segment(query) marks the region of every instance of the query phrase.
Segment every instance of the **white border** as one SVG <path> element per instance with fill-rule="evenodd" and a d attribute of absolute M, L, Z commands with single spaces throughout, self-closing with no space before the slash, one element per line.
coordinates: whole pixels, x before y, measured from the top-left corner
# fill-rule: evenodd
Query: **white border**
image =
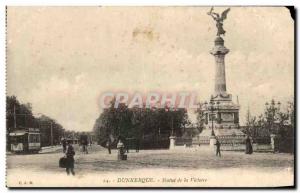
<path fill-rule="evenodd" d="M 250 1 L 230 0 L 201 0 L 203 1 L 195 0 L 151 0 L 153 1 L 147 0 L 90 0 L 34 0 L 4 0 L 4 5 L 18 5 L 18 6 L 22 5 L 26 6 L 31 5 L 85 5 L 91 5 L 118 6 L 122 5 L 131 6 L 143 6 L 150 5 L 154 6 L 156 5 L 160 6 L 165 5 L 192 5 L 203 6 L 208 5 L 206 6 L 217 5 L 260 5 L 258 6 L 265 5 L 293 5 L 297 4 L 298 0 L 254 0 Z"/>

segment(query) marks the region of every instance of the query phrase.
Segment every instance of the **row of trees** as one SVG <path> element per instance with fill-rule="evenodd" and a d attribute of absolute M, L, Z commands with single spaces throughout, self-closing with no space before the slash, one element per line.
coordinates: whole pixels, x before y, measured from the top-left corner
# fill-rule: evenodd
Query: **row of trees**
<path fill-rule="evenodd" d="M 52 144 L 55 145 L 60 143 L 61 137 L 67 133 L 63 127 L 63 126 L 58 123 L 53 119 L 49 117 L 44 115 L 36 116 L 32 113 L 32 107 L 30 103 L 24 104 L 20 103 L 15 96 L 6 96 L 6 133 L 8 134 L 12 131 L 16 129 L 29 128 L 39 128 L 41 133 L 41 146 L 48 146 Z M 7 148 L 9 148 L 9 138 L 7 138 Z M 51 139 L 51 134 L 52 136 L 52 142 Z"/>
<path fill-rule="evenodd" d="M 163 108 L 128 108 L 125 104 L 121 104 L 118 108 L 114 108 L 114 101 L 112 101 L 110 107 L 103 110 L 99 117 L 96 121 L 93 129 L 99 144 L 106 146 L 107 142 L 112 143 L 120 136 L 124 138 L 132 138 L 141 140 L 142 144 L 148 141 L 152 146 L 156 146 L 155 144 L 160 143 L 160 147 L 165 146 L 167 147 L 169 143 L 169 136 L 173 134 L 178 137 L 194 137 L 201 133 L 204 128 L 205 122 L 205 118 L 203 110 L 203 104 L 200 103 L 198 108 L 195 111 L 197 119 L 193 126 L 189 120 L 186 109 L 171 109 L 167 107 Z M 288 102 L 286 110 L 280 109 L 280 103 L 275 103 L 274 99 L 270 103 L 266 103 L 265 112 L 258 116 L 250 116 L 250 112 L 248 111 L 246 125 L 241 127 L 244 133 L 250 136 L 256 143 L 270 143 L 270 134 L 276 134 L 279 145 L 282 149 L 282 151 L 293 151 L 294 131 L 294 102 Z"/>
<path fill-rule="evenodd" d="M 109 108 L 104 109 L 96 121 L 93 129 L 96 136 L 99 144 L 106 146 L 108 142 L 114 143 L 118 137 L 122 137 L 128 139 L 133 139 L 138 140 L 142 147 L 147 148 L 154 148 L 160 146 L 168 146 L 169 142 L 169 136 L 172 135 L 178 136 L 182 136 L 185 127 L 190 124 L 187 113 L 186 109 L 173 109 L 168 107 L 162 108 L 146 108 L 145 106 L 142 108 L 135 107 L 133 108 L 129 108 L 124 104 L 120 104 L 118 108 L 114 108 L 114 102 L 116 101 L 112 100 Z"/>
<path fill-rule="evenodd" d="M 278 151 L 287 152 L 293 152 L 294 144 L 294 134 L 295 118 L 294 103 L 293 101 L 287 102 L 285 110 L 281 108 L 281 103 L 279 102 L 276 103 L 274 100 L 271 100 L 270 103 L 267 102 L 263 113 L 257 116 L 251 116 L 249 109 L 246 118 L 246 125 L 243 130 L 246 134 L 250 136 L 256 143 L 264 142 L 264 140 L 269 139 L 271 134 L 276 134 L 276 139 Z"/>
<path fill-rule="evenodd" d="M 129 108 L 124 104 L 120 104 L 118 108 L 114 108 L 114 99 L 109 108 L 104 109 L 94 124 L 93 132 L 98 143 L 104 146 L 111 144 L 116 143 L 116 139 L 119 137 L 138 140 L 142 148 L 168 147 L 169 143 L 169 136 L 174 135 L 178 137 L 193 137 L 199 134 L 203 130 L 205 122 L 203 109 L 201 103 L 196 111 L 197 121 L 193 127 L 189 120 L 186 109 L 173 109 L 168 107 L 162 108 L 138 108 L 140 107 Z M 264 113 L 258 116 L 251 116 L 249 111 L 247 117 L 246 126 L 242 127 L 244 132 L 254 140 L 269 139 L 271 134 L 276 134 L 281 147 L 292 151 L 294 136 L 294 102 L 288 102 L 286 110 L 281 109 L 279 104 L 273 100 L 269 103 L 266 103 L 266 107 Z M 37 116 L 33 116 L 31 104 L 21 104 L 15 96 L 7 96 L 6 114 L 7 134 L 14 129 L 19 128 L 40 128 L 41 132 L 41 140 L 42 146 L 47 146 L 53 144 L 59 144 L 61 137 L 78 137 L 81 133 L 67 131 L 58 123 L 53 119 L 44 115 Z M 9 145 L 9 137 L 6 144 Z M 51 134 L 53 137 L 51 142 Z"/>

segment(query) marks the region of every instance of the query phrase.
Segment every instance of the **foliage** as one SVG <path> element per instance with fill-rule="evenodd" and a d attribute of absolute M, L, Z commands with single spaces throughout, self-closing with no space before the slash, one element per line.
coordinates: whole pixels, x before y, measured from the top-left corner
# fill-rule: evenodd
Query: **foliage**
<path fill-rule="evenodd" d="M 146 141 L 151 141 L 154 143 L 159 143 L 159 140 L 167 139 L 167 141 L 173 130 L 175 136 L 182 136 L 185 126 L 189 124 L 189 122 L 186 109 L 171 109 L 167 107 L 163 108 L 146 108 L 145 105 L 141 108 L 137 107 L 129 108 L 124 104 L 120 104 L 118 108 L 114 108 L 114 100 L 112 100 L 110 107 L 103 110 L 99 117 L 96 121 L 93 128 L 94 132 L 98 139 L 98 143 L 104 146 L 108 140 L 114 142 L 118 137 L 138 139 L 142 143 Z"/>
<path fill-rule="evenodd" d="M 201 133 L 204 128 L 205 120 L 205 114 L 203 109 L 204 105 L 203 103 L 199 103 L 198 106 L 199 106 L 196 110 L 195 112 L 197 117 L 195 118 L 197 119 L 196 124 L 196 128 L 199 134 L 200 133 Z"/>
<path fill-rule="evenodd" d="M 270 134 L 269 130 L 265 127 L 265 119 L 263 115 L 258 115 L 260 116 L 247 117 L 246 124 L 246 126 L 243 132 L 250 136 L 253 140 L 260 138 L 269 138 Z"/>
<path fill-rule="evenodd" d="M 265 104 L 268 104 L 265 109 L 264 114 L 257 116 L 250 116 L 248 111 L 246 125 L 244 132 L 250 136 L 251 136 L 254 142 L 262 138 L 270 138 L 270 134 L 276 134 L 279 145 L 279 151 L 286 152 L 293 152 L 294 130 L 294 102 L 290 100 L 287 104 L 287 108 L 288 109 L 284 110 L 280 108 L 280 103 L 276 104 L 274 100 L 271 100 L 271 102 Z"/>
<path fill-rule="evenodd" d="M 42 146 L 47 146 L 51 145 L 51 128 L 52 126 L 53 144 L 55 145 L 59 144 L 62 137 L 65 133 L 65 129 L 58 123 L 53 119 L 44 115 L 40 116 L 41 117 L 36 118 L 36 120 L 38 123 L 38 128 L 40 128 L 41 136 L 41 140 Z"/>
<path fill-rule="evenodd" d="M 60 139 L 64 134 L 65 131 L 63 127 L 53 119 L 44 115 L 39 117 L 35 117 L 32 112 L 32 108 L 30 103 L 22 104 L 17 100 L 16 96 L 6 96 L 6 131 L 7 135 L 12 131 L 16 129 L 31 128 L 39 128 L 41 132 L 41 142 L 42 146 L 46 146 L 51 145 L 51 127 L 52 125 L 53 144 L 60 144 Z M 7 143 L 7 149 L 9 149 L 9 137 Z"/>

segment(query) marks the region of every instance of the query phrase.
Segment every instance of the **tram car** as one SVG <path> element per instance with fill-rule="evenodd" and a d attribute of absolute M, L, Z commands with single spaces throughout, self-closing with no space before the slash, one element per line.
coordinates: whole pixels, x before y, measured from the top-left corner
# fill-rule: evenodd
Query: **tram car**
<path fill-rule="evenodd" d="M 21 129 L 13 129 L 15 130 L 9 133 L 10 140 L 10 144 L 11 152 L 16 153 L 38 153 L 41 149 L 41 139 L 40 130 L 37 128 L 25 128 Z"/>

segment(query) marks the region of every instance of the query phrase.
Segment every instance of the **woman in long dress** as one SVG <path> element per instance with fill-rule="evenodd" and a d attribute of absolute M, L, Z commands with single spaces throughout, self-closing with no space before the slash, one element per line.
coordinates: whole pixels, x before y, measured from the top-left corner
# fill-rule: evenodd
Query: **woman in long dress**
<path fill-rule="evenodd" d="M 248 135 L 245 142 L 246 146 L 246 152 L 244 153 L 248 154 L 252 154 L 253 152 L 253 150 L 250 137 Z"/>

